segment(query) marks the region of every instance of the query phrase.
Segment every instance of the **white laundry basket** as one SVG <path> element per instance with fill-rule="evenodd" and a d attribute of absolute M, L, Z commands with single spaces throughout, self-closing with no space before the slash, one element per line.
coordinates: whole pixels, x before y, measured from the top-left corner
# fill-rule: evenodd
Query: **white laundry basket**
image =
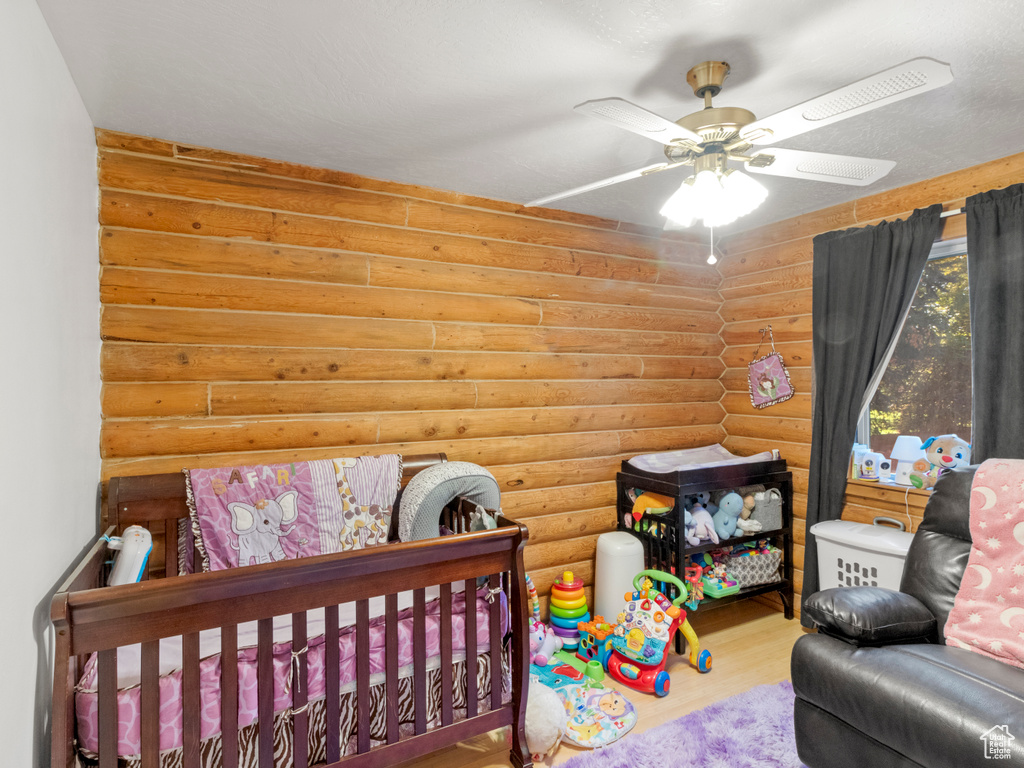
<path fill-rule="evenodd" d="M 906 557 L 913 534 L 877 523 L 884 518 L 877 518 L 874 525 L 839 520 L 820 522 L 809 528 L 816 538 L 818 550 L 819 580 L 821 589 L 852 586 L 876 586 L 899 590 Z"/>

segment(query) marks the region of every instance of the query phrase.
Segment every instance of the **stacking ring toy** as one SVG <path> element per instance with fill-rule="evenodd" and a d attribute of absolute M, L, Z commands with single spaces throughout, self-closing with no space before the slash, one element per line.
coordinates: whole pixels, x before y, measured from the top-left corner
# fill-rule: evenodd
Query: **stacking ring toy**
<path fill-rule="evenodd" d="M 568 619 L 575 619 L 579 621 L 585 621 L 581 617 L 588 613 L 588 608 L 584 600 L 579 607 L 571 609 L 559 608 L 556 615 Z"/>
<path fill-rule="evenodd" d="M 568 600 L 555 597 L 550 597 L 550 605 L 557 608 L 567 611 L 574 610 L 586 605 L 586 601 L 585 596 L 580 596 L 578 599 Z"/>

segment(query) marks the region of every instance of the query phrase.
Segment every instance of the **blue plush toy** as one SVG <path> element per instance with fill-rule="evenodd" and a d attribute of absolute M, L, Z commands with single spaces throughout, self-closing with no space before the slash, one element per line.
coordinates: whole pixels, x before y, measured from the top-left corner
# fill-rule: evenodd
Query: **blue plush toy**
<path fill-rule="evenodd" d="M 738 529 L 738 524 L 743 508 L 743 499 L 738 493 L 730 492 L 720 499 L 718 509 L 713 516 L 715 529 L 720 539 L 728 539 L 743 531 Z"/>

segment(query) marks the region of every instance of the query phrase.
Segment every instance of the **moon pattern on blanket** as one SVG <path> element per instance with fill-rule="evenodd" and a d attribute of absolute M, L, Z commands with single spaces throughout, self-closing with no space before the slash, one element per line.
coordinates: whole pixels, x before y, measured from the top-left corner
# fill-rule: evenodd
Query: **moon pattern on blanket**
<path fill-rule="evenodd" d="M 1016 607 L 1005 609 L 1000 615 L 1000 620 L 1003 625 L 1007 627 L 1011 627 L 1011 621 L 1018 616 L 1024 615 L 1024 608 Z"/>
<path fill-rule="evenodd" d="M 1013 533 L 1014 537 L 1019 544 L 1024 545 L 1024 523 L 1019 523 L 1014 526 Z"/>
<path fill-rule="evenodd" d="M 975 587 L 978 589 L 986 589 L 989 585 L 992 579 L 991 571 L 987 568 L 983 566 L 975 564 L 972 564 L 968 566 L 975 569 L 981 578 L 981 582 Z"/>
<path fill-rule="evenodd" d="M 983 510 L 987 510 L 993 507 L 996 502 L 996 494 L 994 490 L 987 487 L 979 486 L 972 489 L 972 492 L 980 493 L 985 498 L 985 504 L 979 509 Z"/>

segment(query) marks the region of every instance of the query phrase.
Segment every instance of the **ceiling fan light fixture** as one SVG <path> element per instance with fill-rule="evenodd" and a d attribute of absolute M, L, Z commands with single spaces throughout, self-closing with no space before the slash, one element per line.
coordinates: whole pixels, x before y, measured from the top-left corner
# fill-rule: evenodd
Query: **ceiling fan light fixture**
<path fill-rule="evenodd" d="M 738 216 L 746 215 L 758 207 L 767 199 L 768 191 L 764 186 L 750 176 L 738 170 L 733 169 L 725 172 L 722 179 L 722 185 L 726 193 L 732 197 L 734 208 L 741 211 Z"/>
<path fill-rule="evenodd" d="M 684 228 L 692 226 L 696 220 L 696 206 L 694 185 L 694 177 L 691 176 L 684 180 L 677 191 L 668 198 L 660 210 L 660 214 L 668 219 L 671 223 Z"/>
<path fill-rule="evenodd" d="M 726 170 L 720 174 L 705 168 L 684 181 L 678 190 L 665 202 L 660 213 L 672 222 L 683 227 L 690 227 L 699 219 L 707 227 L 724 226 L 749 213 L 759 206 L 767 197 L 767 191 L 760 183 L 738 170 Z"/>

